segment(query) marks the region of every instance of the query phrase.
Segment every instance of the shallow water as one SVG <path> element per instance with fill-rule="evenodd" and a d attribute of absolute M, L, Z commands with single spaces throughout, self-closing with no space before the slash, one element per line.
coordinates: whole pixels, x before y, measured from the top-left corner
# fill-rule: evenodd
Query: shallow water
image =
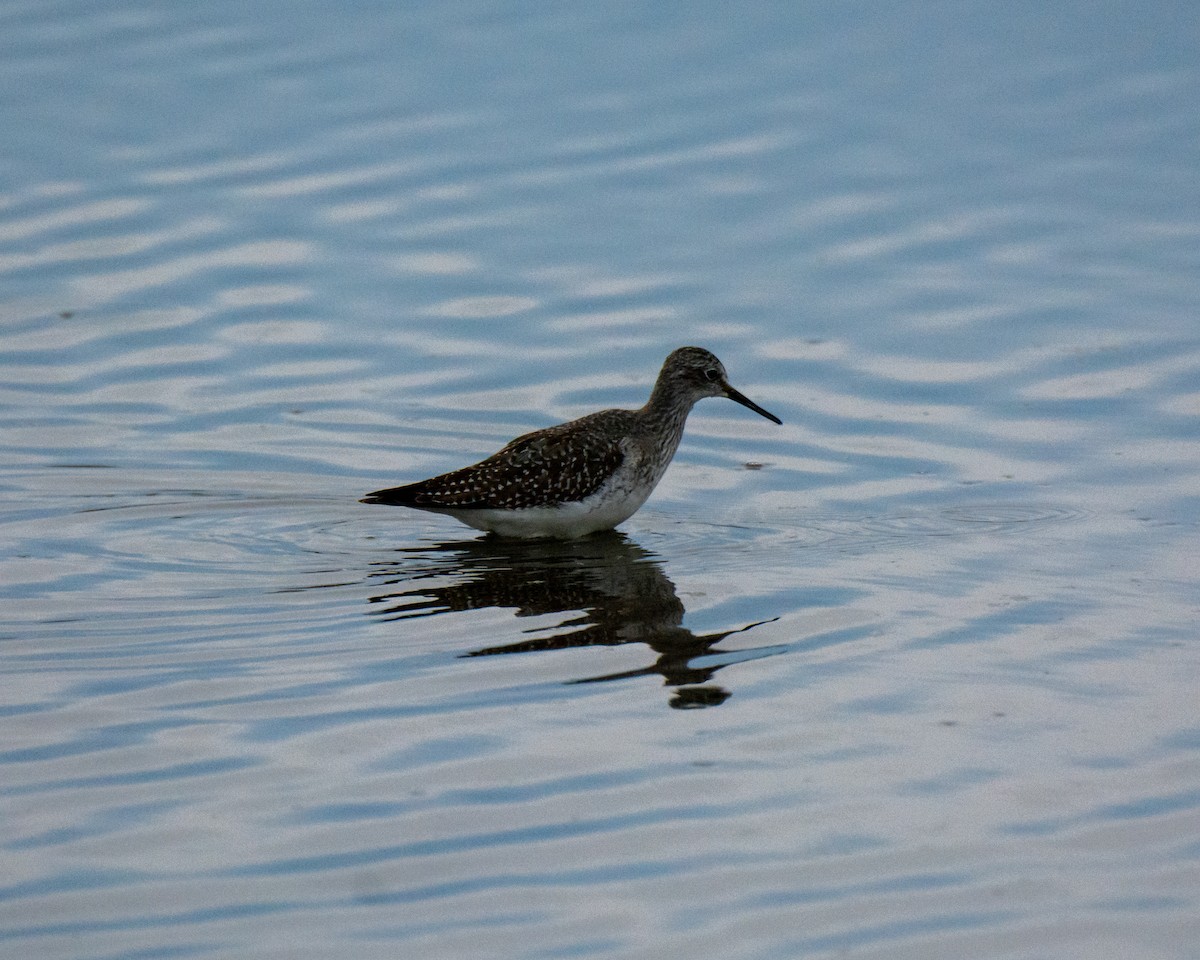
<path fill-rule="evenodd" d="M 0 954 L 37 958 L 290 957 L 1170 958 L 1194 956 L 1200 902 L 1200 723 L 1197 719 L 1200 487 L 1200 226 L 1197 13 L 1179 6 L 971 5 L 685 8 L 622 4 L 532 13 L 517 3 L 210 5 L 0 3 L 0 114 L 7 137 L 0 187 Z M 519 433 L 603 407 L 641 404 L 665 353 L 686 342 L 715 349 L 738 387 L 785 421 L 780 428 L 724 401 L 698 405 L 675 462 L 649 504 L 615 533 L 568 544 L 503 544 L 438 517 L 357 503 L 364 492 L 471 462 Z"/>

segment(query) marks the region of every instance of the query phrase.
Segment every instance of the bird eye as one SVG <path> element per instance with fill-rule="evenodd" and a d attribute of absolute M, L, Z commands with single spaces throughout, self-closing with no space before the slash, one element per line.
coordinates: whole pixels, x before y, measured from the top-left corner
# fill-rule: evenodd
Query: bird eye
<path fill-rule="evenodd" d="M 720 372 L 714 368 L 705 369 L 704 375 L 705 379 L 710 382 L 717 382 L 720 378 Z"/>

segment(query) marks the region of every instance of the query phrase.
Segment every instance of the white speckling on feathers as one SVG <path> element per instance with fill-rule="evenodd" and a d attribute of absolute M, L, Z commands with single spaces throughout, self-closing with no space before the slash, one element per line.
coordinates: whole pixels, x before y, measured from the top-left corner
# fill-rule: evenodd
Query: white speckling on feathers
<path fill-rule="evenodd" d="M 621 441 L 627 432 L 631 411 L 607 410 L 519 437 L 491 456 L 476 464 L 381 493 L 389 494 L 389 502 L 430 509 L 519 509 L 583 501 L 598 490 L 621 466 L 626 457 Z"/>

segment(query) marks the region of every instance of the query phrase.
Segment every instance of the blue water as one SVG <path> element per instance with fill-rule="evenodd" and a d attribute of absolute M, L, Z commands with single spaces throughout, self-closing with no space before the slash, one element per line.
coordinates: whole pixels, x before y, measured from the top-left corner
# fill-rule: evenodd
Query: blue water
<path fill-rule="evenodd" d="M 51 958 L 694 958 L 1193 958 L 1200 930 L 1200 187 L 1200 12 L 1185 4 L 530 5 L 503 0 L 428 4 L 0 2 L 0 913 L 0 956 Z M 737 387 L 785 420 L 781 428 L 716 399 L 697 406 L 677 458 L 653 499 L 615 534 L 570 544 L 503 545 L 440 517 L 357 503 L 363 493 L 469 463 L 522 432 L 601 408 L 641 404 L 666 353 L 689 342 L 717 351 Z"/>

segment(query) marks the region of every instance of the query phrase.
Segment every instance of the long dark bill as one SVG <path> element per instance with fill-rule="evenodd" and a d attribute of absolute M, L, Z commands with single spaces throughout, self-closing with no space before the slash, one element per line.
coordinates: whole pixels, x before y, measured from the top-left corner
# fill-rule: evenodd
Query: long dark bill
<path fill-rule="evenodd" d="M 782 425 L 782 421 L 776 416 L 755 403 L 731 386 L 725 383 L 726 396 L 730 399 L 752 410 L 765 418 L 778 424 Z"/>

